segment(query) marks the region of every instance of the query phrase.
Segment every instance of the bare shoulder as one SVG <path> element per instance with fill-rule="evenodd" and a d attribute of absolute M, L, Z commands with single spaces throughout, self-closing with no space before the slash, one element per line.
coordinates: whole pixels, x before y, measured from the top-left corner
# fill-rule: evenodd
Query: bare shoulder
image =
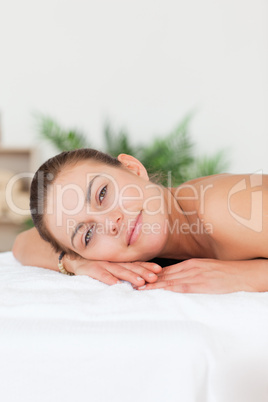
<path fill-rule="evenodd" d="M 210 227 L 210 235 L 215 254 L 217 258 L 226 259 L 249 259 L 261 257 L 268 258 L 268 175 L 255 174 L 245 175 L 239 175 L 223 174 L 198 179 L 185 183 L 185 189 L 181 191 L 182 196 L 182 208 L 191 215 L 189 219 L 201 220 L 206 225 Z M 188 196 L 189 202 L 186 201 Z"/>
<path fill-rule="evenodd" d="M 220 174 L 203 177 L 191 180 L 181 185 L 182 187 L 193 186 L 197 189 L 207 186 L 218 188 L 222 187 L 229 189 L 234 185 L 238 185 L 239 189 L 241 187 L 253 190 L 257 187 L 261 187 L 264 189 L 268 189 L 268 174 L 260 174 L 256 173 L 250 174 L 229 174 Z"/>
<path fill-rule="evenodd" d="M 218 213 L 219 211 L 217 205 L 221 206 L 224 210 L 228 210 L 231 215 L 239 212 L 249 217 L 253 211 L 262 209 L 262 212 L 265 213 L 266 201 L 268 193 L 268 175 L 256 174 L 233 175 L 229 174 L 222 175 L 218 175 L 202 178 L 193 184 L 196 190 L 197 197 L 196 202 L 196 206 L 200 213 Z"/>

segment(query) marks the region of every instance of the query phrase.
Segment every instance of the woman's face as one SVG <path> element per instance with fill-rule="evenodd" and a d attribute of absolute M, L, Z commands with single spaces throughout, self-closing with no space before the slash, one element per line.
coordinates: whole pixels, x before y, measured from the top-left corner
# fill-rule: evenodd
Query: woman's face
<path fill-rule="evenodd" d="M 163 188 L 149 181 L 145 168 L 133 157 L 123 155 L 121 161 L 126 167 L 115 167 L 92 161 L 83 161 L 73 165 L 65 167 L 48 190 L 45 223 L 49 231 L 61 244 L 77 253 L 83 257 L 93 260 L 122 261 L 148 260 L 159 254 L 164 248 L 167 242 L 167 235 L 164 229 L 167 216 L 167 210 L 165 205 Z"/>

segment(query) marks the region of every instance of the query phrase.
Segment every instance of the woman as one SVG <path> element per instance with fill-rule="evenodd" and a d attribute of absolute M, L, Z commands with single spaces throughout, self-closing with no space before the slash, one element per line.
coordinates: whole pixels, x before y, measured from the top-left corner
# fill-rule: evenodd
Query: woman
<path fill-rule="evenodd" d="M 40 237 L 35 228 L 18 236 L 13 249 L 15 257 L 25 265 L 36 265 L 57 270 L 57 256 L 64 250 L 63 264 L 66 270 L 77 275 L 88 275 L 109 284 L 117 283 L 119 279 L 130 281 L 137 289 L 157 289 L 162 288 L 178 292 L 197 293 L 225 293 L 237 291 L 268 291 L 268 175 L 218 175 L 196 179 L 174 188 L 165 188 L 150 181 L 146 170 L 140 162 L 130 155 L 122 154 L 116 159 L 95 150 L 83 149 L 60 154 L 44 163 L 36 173 L 31 186 L 31 213 Z M 163 269 L 157 264 L 145 262 L 155 257 L 186 260 Z"/>

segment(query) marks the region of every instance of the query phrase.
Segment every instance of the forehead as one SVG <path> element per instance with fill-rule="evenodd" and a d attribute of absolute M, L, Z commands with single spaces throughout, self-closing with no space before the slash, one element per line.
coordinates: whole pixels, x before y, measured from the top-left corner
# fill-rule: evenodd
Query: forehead
<path fill-rule="evenodd" d="M 69 164 L 62 168 L 56 177 L 52 184 L 55 185 L 60 185 L 75 184 L 83 186 L 86 185 L 95 175 L 105 176 L 117 182 L 122 176 L 122 174 L 127 173 L 123 167 L 109 165 L 96 161 L 89 160 L 85 160 L 77 163 Z"/>

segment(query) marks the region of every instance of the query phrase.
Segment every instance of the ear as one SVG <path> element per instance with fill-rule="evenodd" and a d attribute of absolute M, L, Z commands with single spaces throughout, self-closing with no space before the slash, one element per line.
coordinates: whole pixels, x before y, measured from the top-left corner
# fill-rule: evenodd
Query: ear
<path fill-rule="evenodd" d="M 147 180 L 149 180 L 149 177 L 146 169 L 140 161 L 134 157 L 130 155 L 126 154 L 119 154 L 117 158 L 122 164 L 125 168 L 129 170 L 133 173 Z"/>

